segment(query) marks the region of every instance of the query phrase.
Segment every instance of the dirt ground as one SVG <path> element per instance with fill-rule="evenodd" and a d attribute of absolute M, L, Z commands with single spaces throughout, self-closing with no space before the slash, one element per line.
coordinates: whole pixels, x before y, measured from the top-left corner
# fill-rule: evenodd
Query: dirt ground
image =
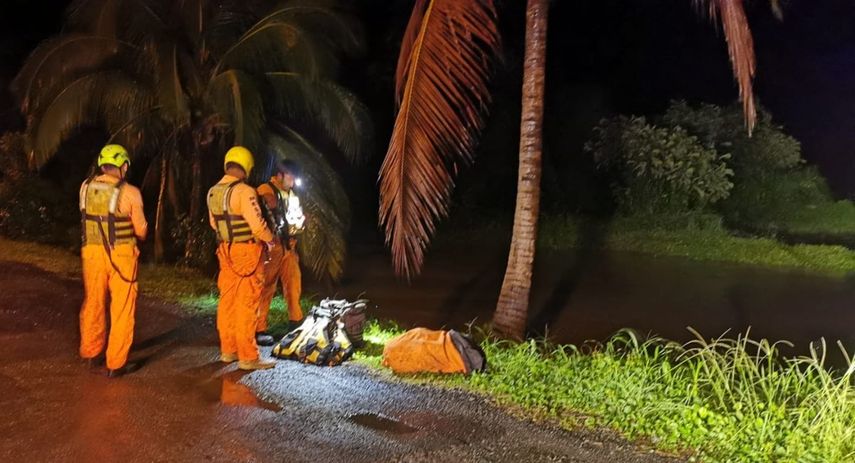
<path fill-rule="evenodd" d="M 359 462 L 416 461 L 517 462 L 661 462 L 677 460 L 643 449 L 605 433 L 569 432 L 514 418 L 482 398 L 462 392 L 452 392 L 391 382 L 355 364 L 325 369 L 280 360 L 275 369 L 247 374 L 217 362 L 216 333 L 211 319 L 185 318 L 176 308 L 155 300 L 141 298 L 137 312 L 136 338 L 131 357 L 142 364 L 140 371 L 114 380 L 88 370 L 77 357 L 77 313 L 82 297 L 81 282 L 63 279 L 30 266 L 0 261 L 0 461 L 162 462 L 185 461 L 336 461 Z"/>

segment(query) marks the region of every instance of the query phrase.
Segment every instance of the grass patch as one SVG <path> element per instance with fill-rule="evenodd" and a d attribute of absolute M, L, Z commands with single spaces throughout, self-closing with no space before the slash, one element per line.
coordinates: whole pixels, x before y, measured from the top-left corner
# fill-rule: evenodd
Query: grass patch
<path fill-rule="evenodd" d="M 580 244 L 581 237 L 588 233 L 592 234 L 597 241 L 596 245 L 609 250 L 646 253 L 651 255 L 680 257 L 701 261 L 717 261 L 769 267 L 803 269 L 819 273 L 842 275 L 855 271 L 855 252 L 842 246 L 826 245 L 788 245 L 772 239 L 735 237 L 719 227 L 709 225 L 699 226 L 690 226 L 680 229 L 660 228 L 648 223 L 626 218 L 618 218 L 609 223 L 597 224 L 586 223 L 572 217 L 548 217 L 543 220 L 539 233 L 538 247 L 544 250 L 561 250 L 577 248 Z"/>
<path fill-rule="evenodd" d="M 839 245 L 800 244 L 790 245 L 771 238 L 734 236 L 721 225 L 719 218 L 713 215 L 691 215 L 675 217 L 659 217 L 639 218 L 617 217 L 610 220 L 599 221 L 571 216 L 547 216 L 542 216 L 539 224 L 537 252 L 564 251 L 594 246 L 605 250 L 642 253 L 656 256 L 684 258 L 697 261 L 726 262 L 771 268 L 796 269 L 835 276 L 842 276 L 855 271 L 855 251 Z M 448 227 L 437 234 L 436 247 L 471 246 L 473 233 L 482 242 L 489 242 L 488 246 L 506 245 L 510 240 L 511 223 L 483 222 Z M 845 227 L 845 219 L 839 226 Z"/>
<path fill-rule="evenodd" d="M 851 462 L 855 457 L 855 390 L 852 379 L 855 363 L 844 371 L 834 372 L 823 367 L 824 347 L 810 357 L 782 359 L 775 344 L 741 336 L 735 339 L 697 340 L 682 346 L 659 339 L 643 341 L 627 330 L 602 345 L 562 346 L 536 341 L 515 344 L 487 339 L 481 343 L 488 357 L 490 372 L 468 376 L 418 375 L 403 378 L 448 387 L 458 387 L 485 394 L 530 416 L 554 420 L 567 429 L 583 426 L 604 426 L 617 430 L 630 439 L 642 439 L 663 450 L 690 453 L 704 462 Z M 380 365 L 381 345 L 402 330 L 371 323 L 365 337 L 375 346 L 357 356 L 356 361 L 372 366 Z"/>
<path fill-rule="evenodd" d="M 796 207 L 790 208 L 777 223 L 771 224 L 779 230 L 796 234 L 829 235 L 839 235 L 850 236 L 855 235 L 855 205 L 852 201 L 842 200 L 835 202 L 830 202 L 822 204 Z"/>

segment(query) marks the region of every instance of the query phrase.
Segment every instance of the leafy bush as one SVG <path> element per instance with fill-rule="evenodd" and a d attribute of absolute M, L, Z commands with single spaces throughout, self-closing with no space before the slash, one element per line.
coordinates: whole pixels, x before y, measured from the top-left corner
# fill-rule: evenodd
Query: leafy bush
<path fill-rule="evenodd" d="M 721 204 L 721 209 L 727 222 L 733 225 L 772 229 L 777 228 L 774 224 L 783 220 L 789 215 L 792 209 L 810 207 L 831 202 L 830 193 L 824 180 L 815 169 L 803 169 L 789 172 L 773 172 L 737 184 L 728 199 Z"/>
<path fill-rule="evenodd" d="M 732 172 L 725 163 L 729 155 L 721 155 L 713 148 L 703 146 L 696 137 L 690 135 L 681 127 L 661 128 L 648 124 L 644 118 L 619 116 L 615 118 L 602 120 L 594 130 L 594 137 L 584 148 L 592 154 L 599 169 L 609 171 L 615 178 L 612 190 L 620 210 L 628 214 L 679 213 L 702 210 L 707 206 L 727 197 L 732 186 L 730 179 Z"/>
<path fill-rule="evenodd" d="M 79 216 L 76 205 L 76 198 L 69 198 L 58 190 L 54 184 L 36 177 L 25 177 L 19 180 L 0 182 L 0 235 L 17 239 L 25 239 L 38 242 L 73 246 L 79 243 Z"/>
<path fill-rule="evenodd" d="M 800 142 L 783 132 L 783 127 L 773 124 L 771 114 L 761 108 L 758 111 L 757 125 L 750 138 L 745 127 L 741 107 L 734 105 L 724 108 L 709 104 L 702 104 L 697 107 L 692 107 L 684 101 L 672 102 L 662 119 L 663 125 L 674 128 L 682 128 L 692 135 L 696 136 L 704 146 L 715 149 L 720 153 L 731 153 L 730 165 L 736 173 L 735 183 L 746 181 L 752 181 L 754 177 L 770 172 L 792 169 L 802 164 Z"/>
<path fill-rule="evenodd" d="M 730 197 L 721 204 L 721 210 L 727 222 L 732 225 L 771 235 L 781 232 L 812 234 L 855 234 L 855 205 L 850 201 L 835 201 L 825 179 L 816 169 L 812 167 L 783 172 L 773 172 L 749 182 L 740 183 L 735 186 Z"/>
<path fill-rule="evenodd" d="M 7 182 L 14 182 L 23 179 L 28 173 L 25 149 L 25 138 L 23 133 L 19 132 L 5 132 L 0 138 L 0 181 Z"/>
<path fill-rule="evenodd" d="M 761 108 L 758 114 L 758 122 L 752 137 L 747 137 L 740 106 L 722 108 L 708 103 L 693 107 L 682 101 L 672 103 L 661 121 L 669 127 L 682 128 L 698 138 L 705 145 L 721 152 L 728 151 L 733 155 L 728 163 L 735 172 L 730 196 L 719 204 L 719 210 L 728 226 L 775 236 L 780 232 L 806 234 L 855 234 L 855 205 L 848 201 L 835 201 L 825 179 L 817 169 L 804 166 L 799 142 L 784 132 L 782 127 L 774 124 L 769 113 Z"/>

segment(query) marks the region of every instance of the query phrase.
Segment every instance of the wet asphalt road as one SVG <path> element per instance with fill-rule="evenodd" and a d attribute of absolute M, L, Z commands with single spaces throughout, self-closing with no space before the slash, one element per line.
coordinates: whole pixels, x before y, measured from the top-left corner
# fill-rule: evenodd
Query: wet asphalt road
<path fill-rule="evenodd" d="M 380 462 L 653 462 L 678 461 L 635 446 L 603 432 L 568 432 L 511 417 L 480 397 L 465 393 L 402 384 L 352 363 L 336 368 L 319 368 L 280 360 L 274 370 L 245 373 L 217 362 L 216 334 L 210 319 L 185 319 L 171 306 L 144 297 L 138 306 L 136 336 L 132 359 L 144 364 L 138 372 L 116 380 L 88 371 L 77 358 L 77 313 L 82 296 L 80 282 L 61 279 L 29 266 L 0 261 L 0 461 L 161 462 L 185 461 Z"/>

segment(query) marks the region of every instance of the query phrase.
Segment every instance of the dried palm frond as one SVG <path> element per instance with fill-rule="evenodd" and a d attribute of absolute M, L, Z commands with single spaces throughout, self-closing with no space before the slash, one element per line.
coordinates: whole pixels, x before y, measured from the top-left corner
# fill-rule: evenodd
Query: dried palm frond
<path fill-rule="evenodd" d="M 389 148 L 380 173 L 380 220 L 385 227 L 387 244 L 391 246 L 396 272 L 408 279 L 421 270 L 424 250 L 435 228 L 435 221 L 447 215 L 454 178 L 459 166 L 471 162 L 477 133 L 482 127 L 490 97 L 487 85 L 492 63 L 500 48 L 496 11 L 492 0 L 418 0 L 414 9 L 406 32 L 398 65 L 397 82 L 397 98 L 399 108 Z"/>
<path fill-rule="evenodd" d="M 697 6 L 707 4 L 710 17 L 715 21 L 720 18 L 727 44 L 734 75 L 737 81 L 745 119 L 746 127 L 750 135 L 753 130 L 756 120 L 756 110 L 753 91 L 753 80 L 756 68 L 753 40 L 744 7 L 744 0 L 694 0 Z"/>

